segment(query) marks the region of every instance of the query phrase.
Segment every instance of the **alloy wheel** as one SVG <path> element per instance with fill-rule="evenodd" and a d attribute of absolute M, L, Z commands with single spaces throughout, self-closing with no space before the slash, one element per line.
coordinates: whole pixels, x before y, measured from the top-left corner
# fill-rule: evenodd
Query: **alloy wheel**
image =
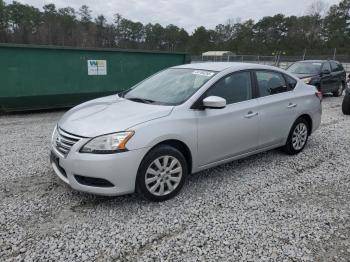
<path fill-rule="evenodd" d="M 343 92 L 343 84 L 341 83 L 340 82 L 338 90 L 337 93 L 338 91 L 338 96 L 341 96 Z"/>
<path fill-rule="evenodd" d="M 157 158 L 151 163 L 147 169 L 145 177 L 145 184 L 148 191 L 152 194 L 158 196 L 162 196 L 167 195 L 174 191 L 180 183 L 182 178 L 183 172 L 182 167 L 180 161 L 176 158 L 172 156 L 162 156 Z"/>
<path fill-rule="evenodd" d="M 305 123 L 299 123 L 295 128 L 293 132 L 292 139 L 292 143 L 294 150 L 301 150 L 304 146 L 306 143 L 308 135 L 308 129 Z"/>

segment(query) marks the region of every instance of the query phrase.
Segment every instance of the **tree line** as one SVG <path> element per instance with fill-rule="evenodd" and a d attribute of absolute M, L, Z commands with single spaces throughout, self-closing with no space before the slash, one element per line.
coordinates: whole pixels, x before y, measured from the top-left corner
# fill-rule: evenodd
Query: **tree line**
<path fill-rule="evenodd" d="M 53 4 L 46 4 L 41 10 L 33 6 L 14 1 L 8 4 L 0 0 L 0 43 L 11 43 L 86 47 L 118 48 L 189 52 L 193 55 L 200 55 L 203 51 L 214 50 L 226 50 L 241 54 L 270 55 L 274 52 L 282 52 L 287 55 L 299 55 L 307 48 L 309 54 L 329 54 L 330 50 L 337 48 L 337 52 L 343 54 L 350 54 L 350 0 L 342 0 L 339 4 L 326 7 L 325 3 L 319 0 L 307 8 L 307 14 L 302 16 L 287 16 L 280 14 L 264 17 L 258 21 L 249 20 L 245 21 L 230 19 L 225 23 L 217 25 L 214 29 L 208 29 L 203 26 L 198 27 L 190 34 L 184 29 L 172 24 L 163 26 L 158 23 L 152 24 L 144 24 L 127 19 L 118 14 L 114 15 L 113 21 L 107 21 L 106 17 L 102 14 L 94 18 L 89 7 L 85 5 L 76 10 L 71 7 L 58 8 Z"/>

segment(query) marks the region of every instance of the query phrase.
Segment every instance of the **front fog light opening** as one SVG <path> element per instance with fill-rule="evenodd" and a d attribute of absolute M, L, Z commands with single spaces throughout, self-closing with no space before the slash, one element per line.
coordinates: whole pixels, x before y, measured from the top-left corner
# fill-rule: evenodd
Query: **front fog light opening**
<path fill-rule="evenodd" d="M 110 187 L 114 187 L 114 185 L 110 182 L 107 180 L 102 178 L 88 177 L 80 175 L 74 175 L 74 177 L 78 183 L 79 183 L 86 186 L 98 187 L 102 187 L 106 188 Z"/>

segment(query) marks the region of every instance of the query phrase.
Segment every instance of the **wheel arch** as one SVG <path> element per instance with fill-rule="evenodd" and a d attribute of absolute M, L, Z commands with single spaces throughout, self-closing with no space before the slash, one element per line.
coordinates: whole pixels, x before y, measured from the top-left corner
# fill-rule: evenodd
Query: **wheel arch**
<path fill-rule="evenodd" d="M 294 122 L 301 118 L 305 119 L 307 121 L 309 128 L 309 134 L 307 135 L 311 135 L 313 128 L 313 124 L 311 116 L 308 114 L 303 114 L 299 116 Z"/>
<path fill-rule="evenodd" d="M 152 150 L 157 147 L 163 145 L 165 145 L 173 147 L 180 151 L 184 156 L 185 157 L 188 169 L 189 174 L 190 173 L 192 172 L 193 164 L 193 160 L 191 151 L 188 145 L 182 141 L 177 139 L 167 139 L 162 141 L 161 141 L 156 144 L 149 149 L 145 156 Z"/>

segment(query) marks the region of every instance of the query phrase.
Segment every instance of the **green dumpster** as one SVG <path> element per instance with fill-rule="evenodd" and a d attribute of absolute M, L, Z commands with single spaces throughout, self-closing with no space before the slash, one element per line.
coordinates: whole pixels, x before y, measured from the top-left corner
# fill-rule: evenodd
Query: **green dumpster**
<path fill-rule="evenodd" d="M 0 112 L 18 111 L 70 107 L 93 98 L 100 97 L 118 92 L 129 88 L 138 82 L 155 73 L 165 68 L 190 62 L 190 56 L 184 53 L 174 53 L 131 50 L 109 49 L 89 49 L 43 46 L 0 44 Z"/>

